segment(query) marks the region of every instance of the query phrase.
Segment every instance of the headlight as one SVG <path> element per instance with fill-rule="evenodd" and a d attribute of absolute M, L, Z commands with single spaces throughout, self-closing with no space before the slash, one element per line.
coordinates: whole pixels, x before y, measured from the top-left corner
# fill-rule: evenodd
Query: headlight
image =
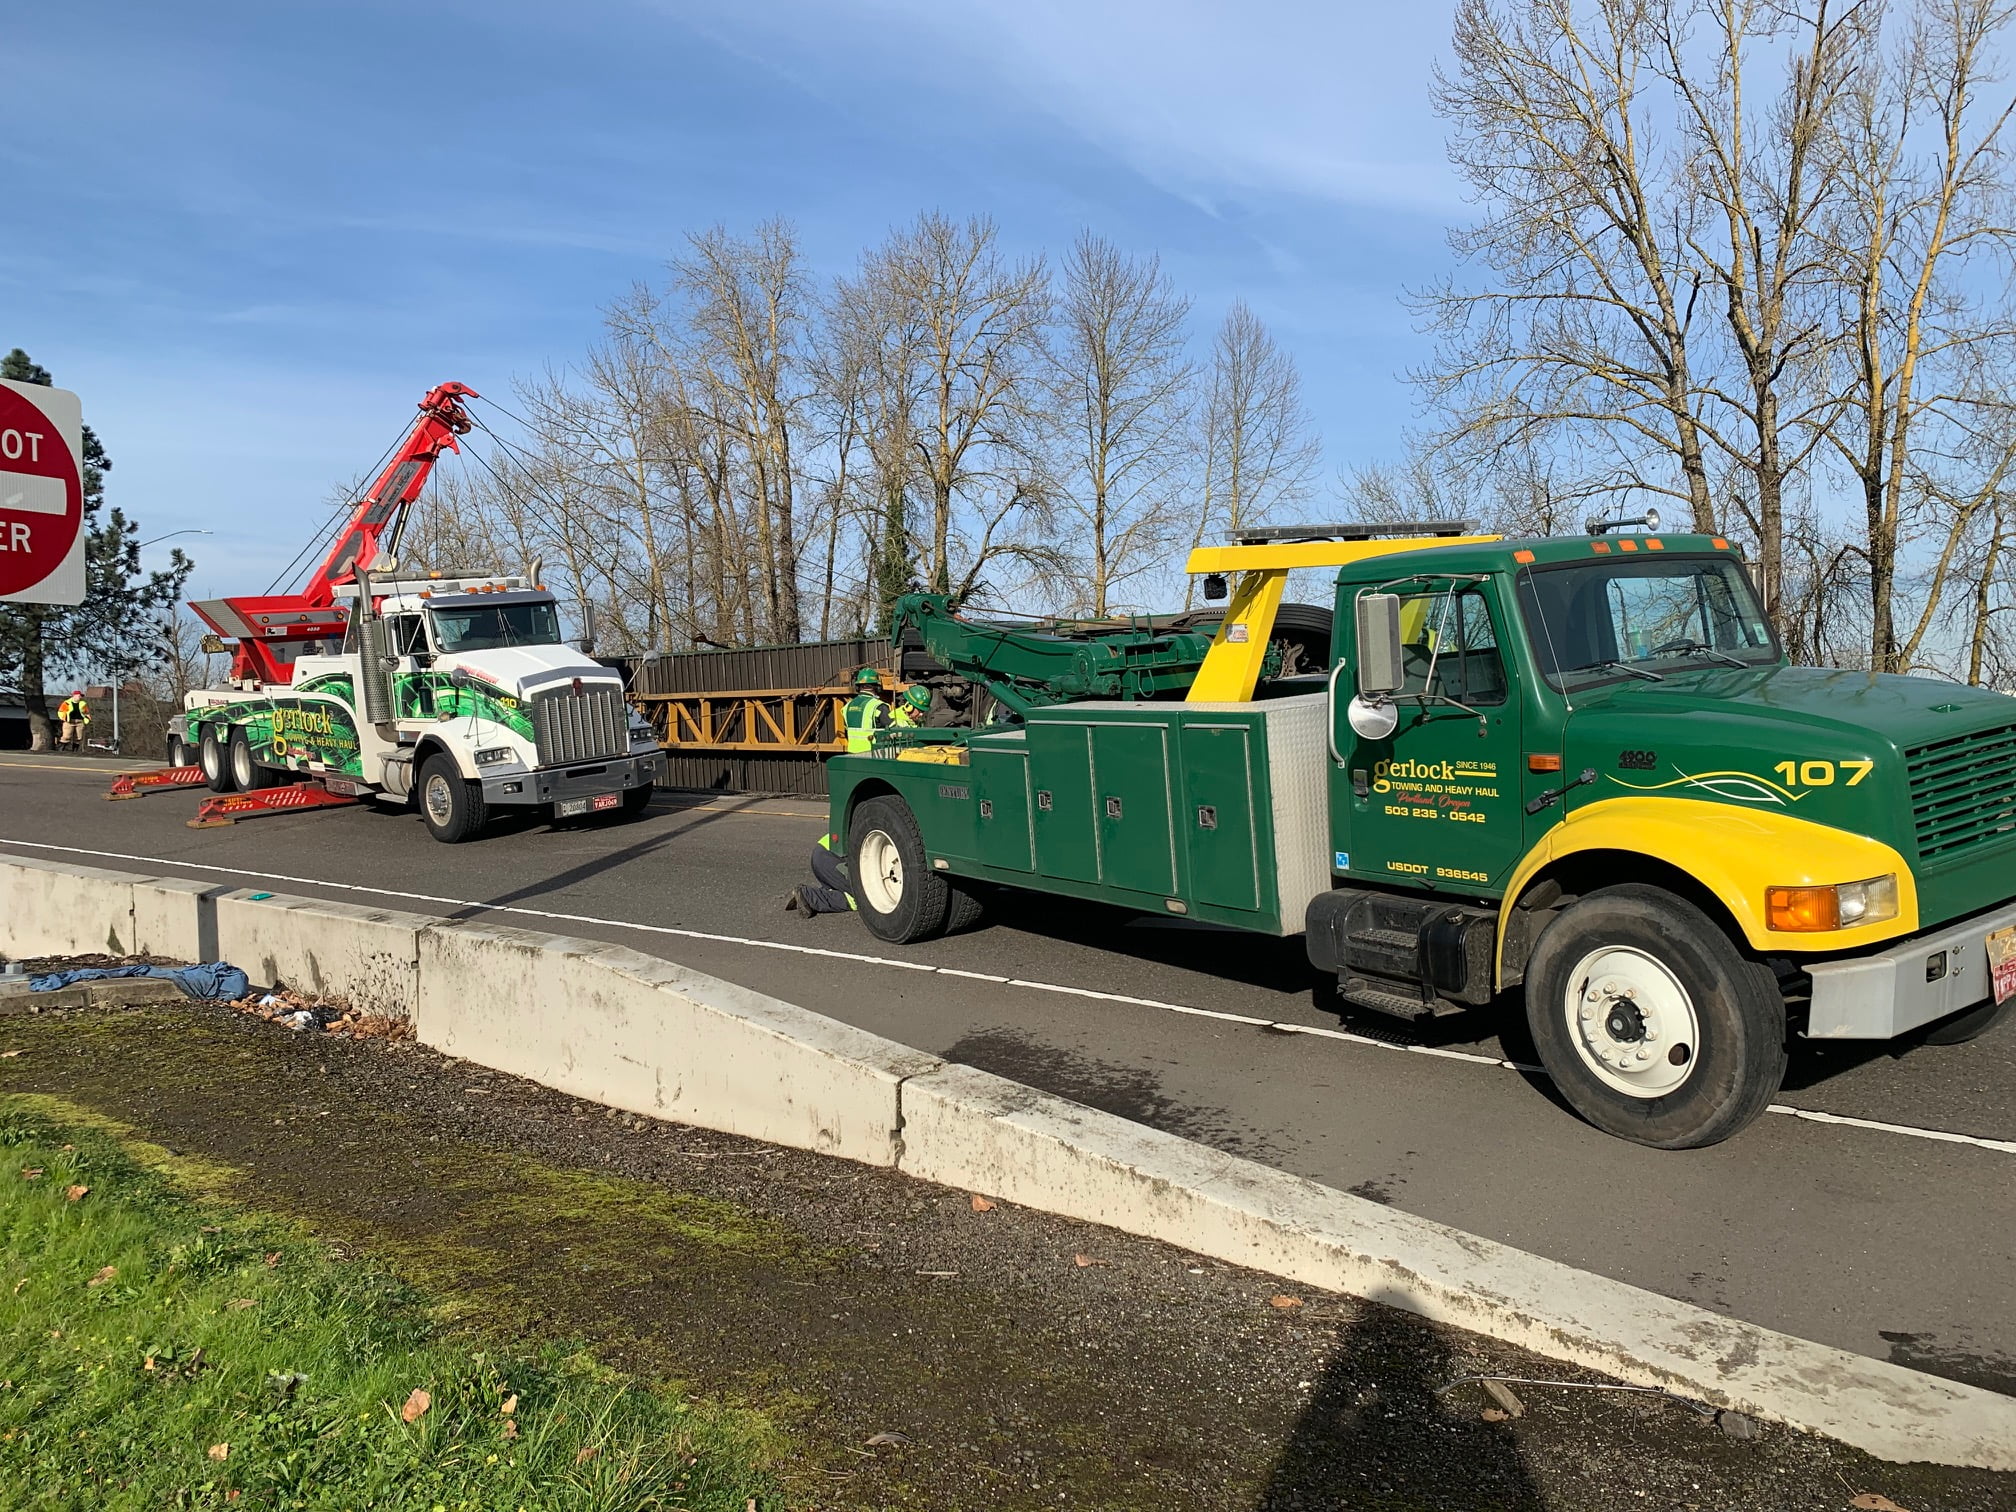
<path fill-rule="evenodd" d="M 1780 932 L 1824 932 L 1887 921 L 1898 917 L 1899 899 L 1896 874 L 1830 887 L 1772 887 L 1767 891 L 1767 921 L 1769 929 Z"/>
<path fill-rule="evenodd" d="M 511 748 L 502 747 L 478 750 L 475 754 L 475 760 L 478 765 L 490 765 L 515 760 L 515 753 Z"/>

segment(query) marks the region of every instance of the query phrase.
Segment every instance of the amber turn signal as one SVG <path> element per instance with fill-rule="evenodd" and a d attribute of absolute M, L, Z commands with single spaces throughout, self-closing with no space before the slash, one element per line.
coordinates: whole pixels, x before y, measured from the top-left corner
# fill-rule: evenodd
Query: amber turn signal
<path fill-rule="evenodd" d="M 1839 899 L 1833 887 L 1773 887 L 1767 891 L 1767 922 L 1770 930 L 1784 932 L 1814 932 L 1831 931 L 1839 928 Z"/>
<path fill-rule="evenodd" d="M 1530 772 L 1558 772 L 1562 770 L 1563 760 L 1561 755 L 1533 753 L 1528 756 L 1527 765 Z"/>

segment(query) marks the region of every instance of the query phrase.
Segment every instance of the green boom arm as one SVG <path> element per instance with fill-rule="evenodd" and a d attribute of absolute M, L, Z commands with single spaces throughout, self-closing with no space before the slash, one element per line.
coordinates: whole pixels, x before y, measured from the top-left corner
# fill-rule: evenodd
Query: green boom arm
<path fill-rule="evenodd" d="M 892 639 L 900 640 L 906 626 L 917 630 L 928 653 L 952 673 L 985 687 L 1002 706 L 1021 717 L 1043 706 L 1090 699 L 1140 700 L 1181 695 L 1190 686 L 1210 647 L 1211 636 L 1190 631 L 1160 631 L 1143 627 L 1076 626 L 1062 620 L 1041 628 L 1012 628 L 969 621 L 955 614 L 948 595 L 913 594 L 899 597 L 892 611 Z"/>

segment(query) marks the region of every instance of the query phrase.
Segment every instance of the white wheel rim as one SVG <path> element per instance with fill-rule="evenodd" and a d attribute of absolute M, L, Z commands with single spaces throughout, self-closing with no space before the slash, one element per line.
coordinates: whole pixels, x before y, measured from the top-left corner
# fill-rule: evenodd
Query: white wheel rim
<path fill-rule="evenodd" d="M 255 771 L 248 744 L 234 744 L 232 751 L 233 775 L 240 787 L 249 789 L 253 783 Z"/>
<path fill-rule="evenodd" d="M 1571 973 L 1562 1005 L 1567 1031 L 1585 1067 L 1604 1084 L 1626 1095 L 1649 1100 L 1670 1094 L 1688 1081 L 1700 1056 L 1700 1023 L 1689 993 L 1669 968 L 1645 952 L 1626 947 L 1607 947 L 1587 954 Z"/>
<path fill-rule="evenodd" d="M 900 906 L 904 885 L 903 865 L 900 852 L 893 838 L 883 831 L 873 829 L 863 838 L 855 864 L 857 868 L 857 887 L 862 898 L 879 914 L 892 914 Z"/>
<path fill-rule="evenodd" d="M 200 764 L 207 777 L 214 778 L 221 774 L 221 757 L 216 742 L 213 738 L 204 740 L 200 748 Z"/>
<path fill-rule="evenodd" d="M 425 785 L 425 801 L 428 814 L 437 826 L 445 827 L 451 820 L 453 813 L 453 798 L 447 778 L 438 773 L 429 777 Z"/>

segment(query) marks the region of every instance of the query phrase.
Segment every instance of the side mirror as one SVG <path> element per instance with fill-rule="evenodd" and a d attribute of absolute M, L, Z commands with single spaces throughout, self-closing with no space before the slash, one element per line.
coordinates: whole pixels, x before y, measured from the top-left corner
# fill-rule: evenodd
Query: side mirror
<path fill-rule="evenodd" d="M 458 665 L 450 670 L 449 679 L 451 685 L 458 689 L 466 689 L 471 683 L 473 679 L 467 669 Z"/>
<path fill-rule="evenodd" d="M 1401 602 L 1397 594 L 1367 593 L 1356 598 L 1356 680 L 1360 696 L 1377 701 L 1399 691 L 1405 684 L 1400 616 Z"/>
<path fill-rule="evenodd" d="M 584 656 L 593 656 L 596 643 L 596 616 L 593 604 L 584 600 L 582 606 L 581 633 L 579 639 L 579 649 Z"/>

